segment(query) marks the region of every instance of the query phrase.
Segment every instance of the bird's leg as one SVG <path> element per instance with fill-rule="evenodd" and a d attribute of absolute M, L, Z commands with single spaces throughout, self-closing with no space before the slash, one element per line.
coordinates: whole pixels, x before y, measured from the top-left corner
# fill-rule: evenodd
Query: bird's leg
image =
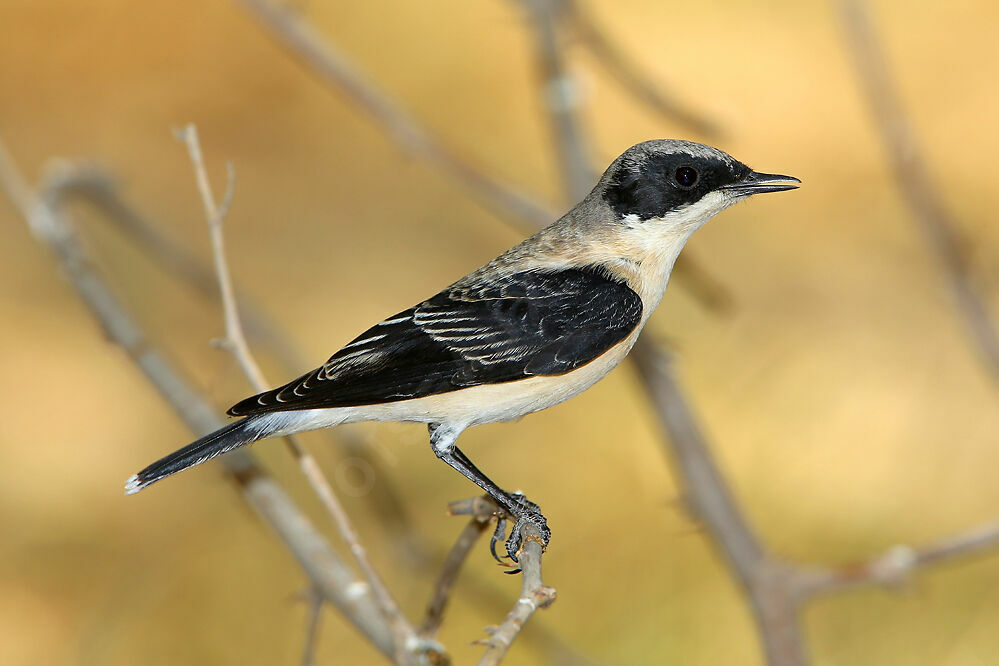
<path fill-rule="evenodd" d="M 437 456 L 488 493 L 508 515 L 515 519 L 515 523 L 506 542 L 507 554 L 514 562 L 518 561 L 516 555 L 522 543 L 521 530 L 527 523 L 534 523 L 541 534 L 546 548 L 550 538 L 550 531 L 545 518 L 537 504 L 531 502 L 521 493 L 509 493 L 501 489 L 472 463 L 462 451 L 454 445 L 461 430 L 442 424 L 428 424 L 432 446 Z"/>

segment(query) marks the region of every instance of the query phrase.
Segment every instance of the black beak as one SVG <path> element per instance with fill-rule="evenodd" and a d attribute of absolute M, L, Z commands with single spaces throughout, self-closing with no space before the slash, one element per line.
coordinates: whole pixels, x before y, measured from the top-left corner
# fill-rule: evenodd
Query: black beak
<path fill-rule="evenodd" d="M 775 174 L 768 174 L 751 171 L 748 175 L 738 182 L 720 187 L 719 189 L 734 191 L 740 194 L 748 195 L 771 192 L 777 192 L 795 189 L 799 186 L 791 183 L 801 183 L 799 179 L 790 176 Z"/>

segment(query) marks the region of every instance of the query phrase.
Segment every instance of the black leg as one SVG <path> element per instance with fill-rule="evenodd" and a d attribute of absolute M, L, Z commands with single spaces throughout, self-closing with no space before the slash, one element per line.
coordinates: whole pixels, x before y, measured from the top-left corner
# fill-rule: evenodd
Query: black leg
<path fill-rule="evenodd" d="M 455 431 L 439 424 L 428 424 L 432 445 L 436 455 L 450 466 L 477 485 L 496 501 L 503 510 L 516 521 L 506 544 L 508 556 L 516 562 L 516 554 L 521 544 L 520 528 L 527 522 L 534 523 L 538 527 L 546 546 L 550 537 L 550 532 L 545 518 L 537 505 L 529 501 L 522 493 L 509 493 L 503 490 L 474 465 L 463 452 L 454 445 L 460 431 Z M 498 537 L 494 536 L 493 547 Z"/>

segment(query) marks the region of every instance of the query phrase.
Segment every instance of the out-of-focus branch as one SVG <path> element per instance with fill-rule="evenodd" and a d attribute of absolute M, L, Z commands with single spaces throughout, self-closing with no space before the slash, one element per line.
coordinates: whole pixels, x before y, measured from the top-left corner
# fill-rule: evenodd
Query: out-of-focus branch
<path fill-rule="evenodd" d="M 613 45 L 604 32 L 577 0 L 560 0 L 563 4 L 563 11 L 565 18 L 571 21 L 584 45 L 590 50 L 598 62 L 607 69 L 620 85 L 630 92 L 634 97 L 661 115 L 665 119 L 680 123 L 694 131 L 709 137 L 718 137 L 721 133 L 720 128 L 710 120 L 683 104 L 672 95 L 665 92 L 660 84 L 653 83 L 648 76 L 640 72 L 633 63 L 629 62 L 620 50 Z"/>
<path fill-rule="evenodd" d="M 995 554 L 999 546 L 999 523 L 992 523 L 974 529 L 954 537 L 944 539 L 919 548 L 902 545 L 891 548 L 881 556 L 861 562 L 825 570 L 805 571 L 799 578 L 800 596 L 814 596 L 864 586 L 876 585 L 896 587 L 906 583 L 919 569 L 957 559 L 985 554 Z"/>
<path fill-rule="evenodd" d="M 419 630 L 421 636 L 429 638 L 435 636 L 441 625 L 451 591 L 469 554 L 499 509 L 489 497 L 479 497 L 469 502 L 452 503 L 448 510 L 451 515 L 471 515 L 471 519 L 462 531 L 445 558 L 430 601 L 427 607 L 424 621 Z"/>
<path fill-rule="evenodd" d="M 236 0 L 256 18 L 268 34 L 311 70 L 318 74 L 326 84 L 345 95 L 368 114 L 400 147 L 441 173 L 490 209 L 528 221 L 535 227 L 545 226 L 558 217 L 553 210 L 510 186 L 502 183 L 460 157 L 424 128 L 409 112 L 379 89 L 342 53 L 307 21 L 292 10 L 271 0 Z"/>
<path fill-rule="evenodd" d="M 577 201 L 585 197 L 593 186 L 595 179 L 588 143 L 581 129 L 577 113 L 581 99 L 575 81 L 566 68 L 564 60 L 564 51 L 558 30 L 559 16 L 563 9 L 562 0 L 521 0 L 529 13 L 530 25 L 535 37 L 535 43 L 542 89 L 564 181 L 564 189 L 570 200 Z"/>
<path fill-rule="evenodd" d="M 220 345 L 235 357 L 254 389 L 261 392 L 268 389 L 268 385 L 249 349 L 243 334 L 225 254 L 222 221 L 231 199 L 234 180 L 234 169 L 229 165 L 229 184 L 223 205 L 216 205 L 204 163 L 196 128 L 192 123 L 176 133 L 187 147 L 204 207 L 212 244 L 213 254 L 220 290 L 225 323 L 225 337 Z M 414 630 L 402 614 L 398 606 L 367 557 L 366 551 L 344 509 L 318 464 L 293 435 L 285 438 L 304 475 L 330 515 L 372 591 L 379 608 L 393 632 L 396 662 L 409 664 L 415 660 L 414 650 L 419 646 Z"/>
<path fill-rule="evenodd" d="M 710 453 L 710 448 L 697 423 L 684 395 L 673 377 L 666 353 L 643 338 L 631 352 L 661 421 L 669 435 L 670 450 L 679 468 L 679 475 L 687 501 L 696 518 L 703 523 L 749 597 L 769 662 L 772 666 L 799 666 L 807 663 L 804 640 L 797 619 L 797 596 L 785 573 L 787 569 L 785 565 L 767 556 L 734 499 Z"/>
<path fill-rule="evenodd" d="M 927 170 L 916 139 L 908 121 L 866 7 L 858 0 L 839 0 L 838 5 L 856 72 L 878 127 L 903 197 L 944 269 L 953 295 L 973 338 L 995 379 L 999 382 L 999 334 L 988 313 L 987 300 L 973 278 L 962 240 Z"/>
<path fill-rule="evenodd" d="M 25 182 L 5 148 L 0 141 L 0 186 L 25 219 L 37 239 L 52 251 L 68 279 L 112 342 L 120 346 L 187 425 L 197 434 L 204 435 L 225 425 L 208 403 L 147 339 L 144 332 L 94 269 L 78 239 L 72 222 L 43 192 L 40 197 Z M 236 482 L 244 498 L 275 531 L 317 589 L 332 603 L 384 654 L 393 655 L 392 636 L 377 607 L 367 585 L 360 582 L 278 484 L 245 451 L 235 451 L 218 460 Z"/>
<path fill-rule="evenodd" d="M 556 599 L 555 589 L 543 584 L 542 577 L 542 562 L 543 544 L 540 532 L 534 524 L 528 523 L 522 531 L 523 544 L 517 554 L 519 565 L 522 570 L 522 588 L 520 596 L 502 624 L 497 627 L 489 629 L 490 637 L 483 642 L 488 646 L 479 662 L 479 666 L 494 666 L 500 663 L 519 633 L 537 609 L 549 607 Z"/>

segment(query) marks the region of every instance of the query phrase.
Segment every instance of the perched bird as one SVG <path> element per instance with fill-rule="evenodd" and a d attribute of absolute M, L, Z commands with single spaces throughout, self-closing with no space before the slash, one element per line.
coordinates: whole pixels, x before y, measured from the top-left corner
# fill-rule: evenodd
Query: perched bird
<path fill-rule="evenodd" d="M 457 437 L 469 426 L 515 419 L 565 401 L 592 386 L 625 358 L 665 291 L 674 262 L 691 234 L 722 210 L 754 194 L 794 189 L 799 180 L 789 176 L 759 173 L 716 148 L 681 140 L 652 140 L 630 147 L 610 165 L 592 191 L 562 218 L 430 298 L 373 326 L 340 349 L 322 366 L 285 385 L 238 402 L 227 413 L 242 418 L 153 463 L 128 480 L 124 489 L 130 495 L 161 479 L 243 445 L 266 438 L 367 420 L 427 423 L 434 454 L 487 492 L 515 522 L 505 546 L 514 561 L 525 522 L 535 523 L 547 544 L 550 532 L 538 506 L 519 493 L 507 493 L 483 474 L 456 445 Z"/>

